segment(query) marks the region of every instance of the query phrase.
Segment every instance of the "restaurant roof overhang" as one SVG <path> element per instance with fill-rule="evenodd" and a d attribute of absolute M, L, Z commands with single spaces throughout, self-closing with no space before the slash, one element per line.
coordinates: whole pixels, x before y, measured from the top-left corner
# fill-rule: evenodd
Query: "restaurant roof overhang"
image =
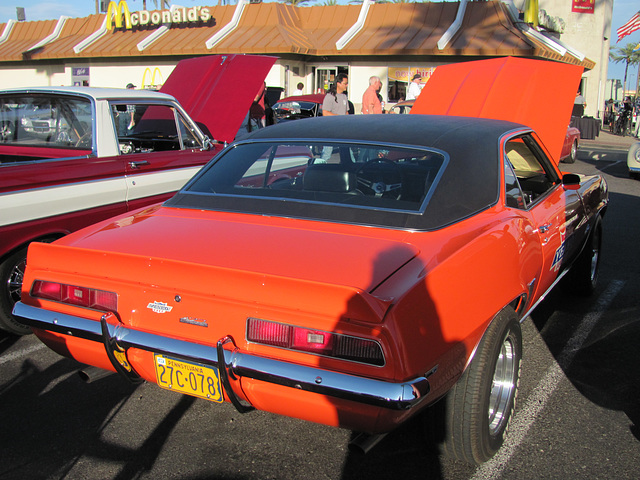
<path fill-rule="evenodd" d="M 10 22 L 0 25 L 0 62 L 83 59 L 88 58 L 123 58 L 152 56 L 179 57 L 234 53 L 313 57 L 406 57 L 419 56 L 422 60 L 449 62 L 460 57 L 477 58 L 512 56 L 553 60 L 592 69 L 596 64 L 575 50 L 521 22 L 512 4 L 499 1 L 479 2 L 373 3 L 367 0 L 361 5 L 346 5 L 297 7 L 280 3 L 249 4 L 247 0 L 240 0 L 237 5 L 198 7 L 208 9 L 211 18 L 206 21 L 127 28 L 106 29 L 107 16 L 102 14 L 85 17 L 31 22 Z"/>

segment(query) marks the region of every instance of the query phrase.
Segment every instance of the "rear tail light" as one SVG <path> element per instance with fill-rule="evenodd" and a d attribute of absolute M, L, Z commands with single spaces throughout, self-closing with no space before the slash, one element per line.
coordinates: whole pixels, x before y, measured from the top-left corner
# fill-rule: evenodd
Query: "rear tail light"
<path fill-rule="evenodd" d="M 304 352 L 312 353 L 329 357 L 366 363 L 378 366 L 384 366 L 384 358 L 380 344 L 376 341 L 368 339 L 290 325 L 253 318 L 249 318 L 247 322 L 247 341 Z"/>
<path fill-rule="evenodd" d="M 117 311 L 117 293 L 111 292 L 48 281 L 36 280 L 33 284 L 31 292 L 31 296 L 35 298 L 41 298 L 103 311 Z"/>

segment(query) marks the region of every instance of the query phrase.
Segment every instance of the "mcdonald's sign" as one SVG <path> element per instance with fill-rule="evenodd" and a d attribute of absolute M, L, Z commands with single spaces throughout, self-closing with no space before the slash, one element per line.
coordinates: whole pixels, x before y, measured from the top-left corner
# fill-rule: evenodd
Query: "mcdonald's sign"
<path fill-rule="evenodd" d="M 107 30 L 113 30 L 113 28 L 122 28 L 131 29 L 135 26 L 157 26 L 169 24 L 177 24 L 201 22 L 205 23 L 210 21 L 212 17 L 208 8 L 199 6 L 190 8 L 180 7 L 170 10 L 152 11 L 142 10 L 131 13 L 125 0 L 114 1 L 110 1 L 107 9 L 106 26 Z"/>
<path fill-rule="evenodd" d="M 152 73 L 151 67 L 147 67 L 144 71 L 141 84 L 142 88 L 152 88 L 156 89 L 163 85 L 164 81 L 163 76 L 159 68 L 156 66 Z M 149 83 L 147 83 L 147 76 L 151 77 Z"/>
<path fill-rule="evenodd" d="M 113 30 L 115 21 L 115 28 L 122 28 L 123 24 L 123 16 L 126 29 L 131 29 L 132 27 L 130 10 L 125 0 L 119 0 L 117 4 L 115 1 L 110 1 L 107 9 L 106 26 L 107 30 Z"/>

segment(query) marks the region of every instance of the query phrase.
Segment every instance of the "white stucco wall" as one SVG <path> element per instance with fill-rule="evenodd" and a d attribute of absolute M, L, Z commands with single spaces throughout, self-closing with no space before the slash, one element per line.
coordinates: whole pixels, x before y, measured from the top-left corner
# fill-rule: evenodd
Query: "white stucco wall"
<path fill-rule="evenodd" d="M 27 86 L 58 86 L 63 85 L 67 86 L 71 84 L 71 69 L 62 65 L 46 65 L 38 64 L 37 68 L 26 68 L 22 65 L 18 65 L 14 67 L 0 66 L 0 85 L 4 88 L 11 88 Z"/>
<path fill-rule="evenodd" d="M 584 115 L 597 117 L 599 112 L 604 108 L 604 103 L 609 97 L 606 88 L 611 31 L 611 24 L 613 0 L 599 0 L 595 3 L 594 14 L 572 12 L 572 0 L 539 0 L 539 8 L 545 10 L 548 15 L 563 18 L 566 25 L 565 30 L 560 37 L 561 41 L 575 48 L 597 64 L 593 69 L 583 74 L 583 91 L 587 104 Z M 522 11 L 524 8 L 525 0 L 514 0 L 514 4 Z"/>

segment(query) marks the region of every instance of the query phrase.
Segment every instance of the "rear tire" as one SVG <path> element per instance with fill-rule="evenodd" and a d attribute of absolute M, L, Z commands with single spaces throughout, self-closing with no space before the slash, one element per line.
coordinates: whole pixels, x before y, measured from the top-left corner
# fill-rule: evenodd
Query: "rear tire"
<path fill-rule="evenodd" d="M 0 328 L 8 332 L 18 335 L 23 335 L 31 333 L 31 328 L 15 320 L 12 314 L 13 307 L 16 302 L 20 300 L 24 272 L 26 265 L 27 246 L 9 255 L 0 265 Z"/>
<path fill-rule="evenodd" d="M 449 457 L 478 465 L 490 459 L 502 445 L 515 407 L 519 381 L 522 352 L 522 338 L 520 325 L 515 313 L 510 307 L 498 314 L 489 326 L 477 348 L 474 358 L 458 382 L 446 397 L 446 413 L 445 438 L 443 446 L 444 452 Z"/>
<path fill-rule="evenodd" d="M 596 219 L 584 249 L 576 260 L 571 269 L 563 280 L 563 287 L 572 293 L 583 296 L 587 296 L 592 295 L 596 287 L 599 272 L 600 256 L 602 237 L 602 223 L 601 218 L 599 215 Z"/>

